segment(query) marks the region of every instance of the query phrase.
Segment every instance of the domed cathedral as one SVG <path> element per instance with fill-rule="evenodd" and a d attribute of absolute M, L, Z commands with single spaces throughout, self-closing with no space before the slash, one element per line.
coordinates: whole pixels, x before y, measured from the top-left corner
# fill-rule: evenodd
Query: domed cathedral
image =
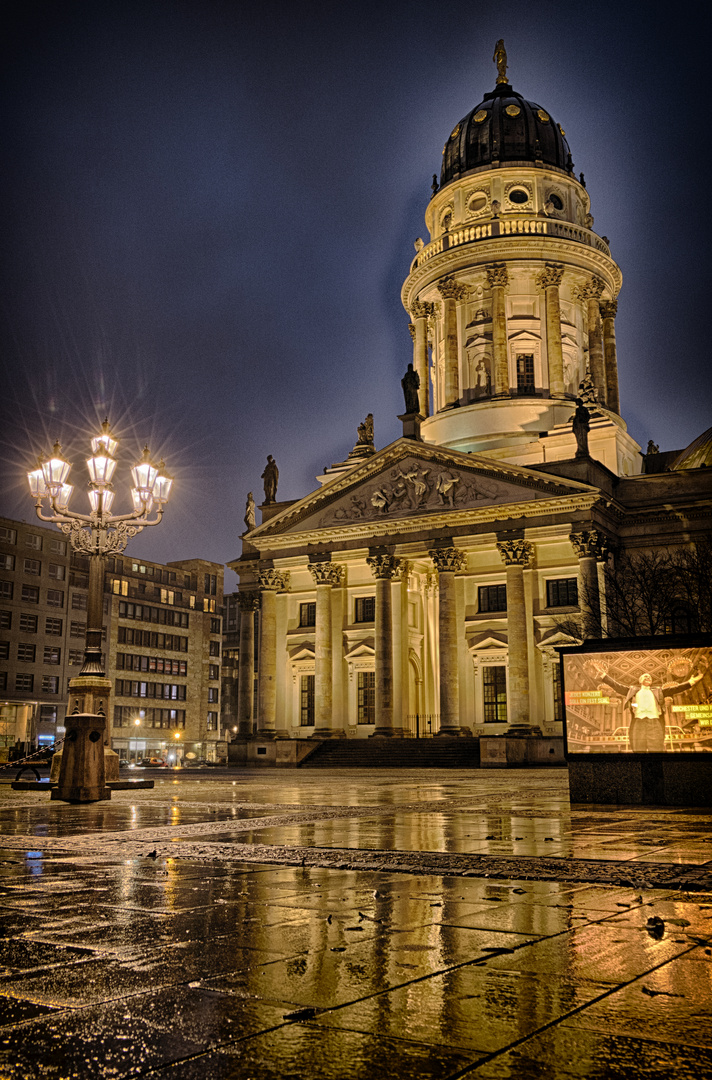
<path fill-rule="evenodd" d="M 546 109 L 522 97 L 508 82 L 504 45 L 496 43 L 497 85 L 451 130 L 426 214 L 429 242 L 419 241 L 402 293 L 413 340 L 413 362 L 404 378 L 403 437 L 377 450 L 371 413 L 359 426 L 353 450 L 319 476 L 317 489 L 292 503 L 277 500 L 278 469 L 270 455 L 263 477 L 265 496 L 258 525 L 252 496 L 248 497 L 242 555 L 229 564 L 239 575 L 240 624 L 237 717 L 241 755 L 264 761 L 296 761 L 310 749 L 301 739 L 489 735 L 515 728 L 554 738 L 563 734 L 557 647 L 588 626 L 609 632 L 605 568 L 629 552 L 680 548 L 712 535 L 712 439 L 708 431 L 684 451 L 642 451 L 628 434 L 619 407 L 615 319 L 621 275 L 605 237 L 597 236 L 583 175 L 577 178 L 564 129 Z M 580 719 L 610 735 L 621 722 L 614 698 L 601 715 Z"/>
<path fill-rule="evenodd" d="M 415 368 L 420 378 L 423 440 L 526 465 L 571 456 L 571 403 L 582 391 L 597 408 L 590 435 L 591 454 L 617 474 L 632 475 L 641 470 L 640 448 L 628 435 L 620 412 L 614 319 L 622 273 L 610 254 L 607 238 L 596 235 L 590 200 L 582 173 L 577 180 L 565 130 L 545 108 L 525 99 L 508 83 L 504 45 L 499 41 L 495 54 L 499 70 L 496 85 L 454 128 L 444 146 L 440 182 L 434 176 L 433 193 L 425 218 L 431 242 L 416 242 L 417 252 L 401 295 L 411 319 Z"/>

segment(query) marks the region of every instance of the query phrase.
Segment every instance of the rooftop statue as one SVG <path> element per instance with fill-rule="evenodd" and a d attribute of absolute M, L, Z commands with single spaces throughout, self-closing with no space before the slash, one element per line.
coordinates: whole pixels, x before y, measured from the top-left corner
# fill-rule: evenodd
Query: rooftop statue
<path fill-rule="evenodd" d="M 420 409 L 419 397 L 420 379 L 418 374 L 414 369 L 412 363 L 408 363 L 408 368 L 401 382 L 404 394 L 406 414 L 420 414 Z"/>
<path fill-rule="evenodd" d="M 588 433 L 590 429 L 590 415 L 589 411 L 584 404 L 582 398 L 577 398 L 576 403 L 577 407 L 574 413 L 572 426 L 574 435 L 577 443 L 576 458 L 589 457 L 588 437 Z"/>
<path fill-rule="evenodd" d="M 268 455 L 267 463 L 264 471 L 261 477 L 264 482 L 264 490 L 265 504 L 274 503 L 277 489 L 279 474 L 278 468 L 272 456 Z"/>
<path fill-rule="evenodd" d="M 494 52 L 493 59 L 497 66 L 498 74 L 496 81 L 497 84 L 507 84 L 509 81 L 506 75 L 507 66 L 507 55 L 503 39 L 499 39 L 496 44 Z"/>

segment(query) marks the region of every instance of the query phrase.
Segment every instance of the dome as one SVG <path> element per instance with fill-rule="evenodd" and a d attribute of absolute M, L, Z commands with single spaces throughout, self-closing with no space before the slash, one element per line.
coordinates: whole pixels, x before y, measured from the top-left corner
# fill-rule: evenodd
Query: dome
<path fill-rule="evenodd" d="M 518 162 L 540 163 L 570 173 L 574 172 L 570 151 L 563 130 L 545 110 L 535 103 L 527 101 L 507 83 L 499 85 L 463 119 L 456 125 L 445 146 L 441 174 L 441 187 L 470 171 L 497 163 Z"/>
<path fill-rule="evenodd" d="M 671 471 L 704 467 L 712 467 L 712 427 L 704 432 L 689 444 L 689 446 L 678 455 L 670 466 Z"/>

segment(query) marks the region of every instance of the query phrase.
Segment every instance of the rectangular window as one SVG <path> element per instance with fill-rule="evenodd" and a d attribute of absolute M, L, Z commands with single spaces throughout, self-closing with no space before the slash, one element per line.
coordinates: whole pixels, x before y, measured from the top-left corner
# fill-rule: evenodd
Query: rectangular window
<path fill-rule="evenodd" d="M 505 612 L 507 609 L 506 584 L 497 585 L 480 586 L 478 590 L 478 606 L 479 612 Z"/>
<path fill-rule="evenodd" d="M 9 655 L 10 643 L 6 641 L 2 641 L 0 644 L 0 660 L 4 661 L 9 660 Z"/>
<path fill-rule="evenodd" d="M 34 678 L 33 674 L 19 673 L 15 677 L 15 690 L 19 692 L 33 692 Z"/>
<path fill-rule="evenodd" d="M 58 564 L 50 563 L 48 569 L 49 577 L 57 581 L 63 581 L 65 578 L 65 566 Z"/>
<path fill-rule="evenodd" d="M 49 549 L 52 554 L 60 555 L 64 556 L 66 553 L 66 542 L 58 539 L 50 539 L 49 544 Z"/>
<path fill-rule="evenodd" d="M 484 723 L 507 723 L 507 705 L 506 668 L 502 666 L 486 666 L 482 668 L 483 676 L 484 710 Z"/>
<path fill-rule="evenodd" d="M 41 564 L 39 560 L 33 559 L 24 559 L 23 566 L 24 573 L 36 576 L 39 576 L 41 571 Z"/>
<path fill-rule="evenodd" d="M 10 581 L 0 581 L 0 597 L 7 600 L 11 600 L 13 597 L 13 583 Z"/>
<path fill-rule="evenodd" d="M 578 606 L 577 578 L 570 578 L 549 580 L 546 582 L 547 598 L 547 607 Z"/>
<path fill-rule="evenodd" d="M 216 575 L 204 574 L 204 593 L 211 595 L 216 595 L 217 591 L 217 579 Z"/>
<path fill-rule="evenodd" d="M 209 643 L 209 655 L 213 657 L 220 657 L 220 648 L 221 642 L 212 640 Z"/>
<path fill-rule="evenodd" d="M 517 354 L 516 361 L 517 391 L 519 395 L 531 395 L 535 393 L 534 376 L 534 358 L 533 354 Z"/>
<path fill-rule="evenodd" d="M 43 663 L 49 665 L 59 665 L 61 658 L 61 651 L 59 647 L 51 646 L 45 646 L 43 653 Z"/>
<path fill-rule="evenodd" d="M 51 705 L 40 705 L 40 722 L 44 724 L 56 724 L 57 720 L 57 706 Z"/>
<path fill-rule="evenodd" d="M 208 692 L 208 701 L 211 703 L 217 703 L 219 698 L 219 692 L 218 688 L 209 687 Z"/>
<path fill-rule="evenodd" d="M 81 622 L 72 621 L 70 624 L 70 636 L 84 638 L 86 633 L 86 624 Z"/>
<path fill-rule="evenodd" d="M 315 676 L 311 674 L 309 675 L 302 675 L 300 681 L 300 726 L 305 727 L 314 725 Z"/>
<path fill-rule="evenodd" d="M 358 672 L 358 724 L 375 724 L 375 672 Z"/>
<path fill-rule="evenodd" d="M 16 530 L 5 527 L 0 527 L 0 542 L 11 544 L 16 544 L 17 535 Z"/>
<path fill-rule="evenodd" d="M 71 609 L 87 611 L 87 594 L 81 593 L 73 592 L 71 598 Z"/>
<path fill-rule="evenodd" d="M 36 656 L 36 646 L 33 644 L 21 642 L 18 645 L 18 662 L 34 663 Z"/>
<path fill-rule="evenodd" d="M 14 555 L 6 554 L 0 554 L 0 570 L 13 571 L 15 568 L 15 559 Z"/>
<path fill-rule="evenodd" d="M 221 633 L 221 618 L 211 618 L 210 623 L 210 634 L 217 634 Z"/>
<path fill-rule="evenodd" d="M 0 691 L 7 691 L 7 672 L 0 672 Z"/>
<path fill-rule="evenodd" d="M 300 603 L 300 608 L 299 627 L 310 627 L 315 626 L 316 618 L 316 606 L 315 602 Z"/>
<path fill-rule="evenodd" d="M 69 650 L 68 657 L 69 664 L 73 666 L 81 666 L 83 663 L 83 651 L 79 650 Z"/>
<path fill-rule="evenodd" d="M 45 621 L 45 632 L 47 635 L 58 636 L 62 636 L 63 624 L 63 620 L 61 619 L 48 617 Z"/>
<path fill-rule="evenodd" d="M 47 605 L 58 608 L 63 608 L 64 604 L 64 591 L 49 589 L 47 592 Z"/>
<path fill-rule="evenodd" d="M 218 724 L 218 716 L 217 712 L 209 711 L 207 715 L 207 730 L 212 731 L 217 730 Z"/>
<path fill-rule="evenodd" d="M 21 613 L 20 616 L 19 628 L 21 633 L 36 633 L 38 628 L 38 618 L 36 615 L 25 613 Z"/>
<path fill-rule="evenodd" d="M 355 599 L 355 623 L 375 622 L 375 596 L 360 597 Z"/>
<path fill-rule="evenodd" d="M 42 691 L 46 693 L 57 694 L 59 691 L 59 676 L 42 675 Z"/>
<path fill-rule="evenodd" d="M 11 629 L 12 623 L 12 612 L 8 610 L 0 610 L 0 629 L 7 630 Z"/>
<path fill-rule="evenodd" d="M 220 675 L 220 670 L 219 665 L 209 665 L 209 680 L 215 680 L 219 679 Z"/>
<path fill-rule="evenodd" d="M 25 545 L 35 550 L 42 551 L 42 537 L 37 534 L 27 534 L 25 538 Z"/>

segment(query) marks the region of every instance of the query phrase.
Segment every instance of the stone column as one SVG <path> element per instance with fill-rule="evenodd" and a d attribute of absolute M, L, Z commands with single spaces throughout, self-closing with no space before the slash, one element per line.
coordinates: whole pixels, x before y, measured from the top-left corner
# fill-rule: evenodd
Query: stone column
<path fill-rule="evenodd" d="M 238 596 L 238 603 L 240 611 L 240 625 L 237 704 L 238 737 L 244 738 L 252 735 L 253 701 L 254 695 L 254 613 L 259 607 L 259 595 L 252 591 L 239 591 Z"/>
<path fill-rule="evenodd" d="M 496 265 L 487 269 L 487 280 L 492 293 L 492 322 L 493 344 L 493 396 L 508 396 L 510 391 L 509 379 L 507 328 L 505 290 L 508 284 L 508 272 L 505 265 Z"/>
<path fill-rule="evenodd" d="M 617 413 L 620 412 L 615 325 L 615 318 L 617 311 L 617 301 L 601 301 L 599 305 L 603 323 L 603 341 L 607 402 L 608 408 Z"/>
<path fill-rule="evenodd" d="M 285 576 L 273 568 L 260 568 L 257 573 L 261 592 L 260 605 L 261 614 L 258 677 L 258 735 L 262 738 L 274 738 L 276 734 L 276 668 L 277 664 L 276 649 L 276 593 L 286 587 Z"/>
<path fill-rule="evenodd" d="M 393 716 L 393 650 L 391 582 L 398 575 L 401 561 L 388 553 L 368 556 L 367 561 L 376 580 L 375 613 L 375 723 L 374 736 L 390 737 L 403 734 L 402 729 L 394 727 Z"/>
<path fill-rule="evenodd" d="M 429 384 L 428 341 L 428 319 L 434 312 L 434 304 L 426 302 L 414 301 L 411 310 L 411 315 L 414 321 L 413 339 L 414 343 L 413 366 L 418 375 L 420 380 L 419 399 L 421 416 L 427 417 L 431 414 Z"/>
<path fill-rule="evenodd" d="M 587 302 L 587 316 L 589 359 L 589 368 L 595 387 L 598 392 L 598 401 L 607 407 L 607 390 L 604 363 L 601 318 L 599 303 L 604 284 L 600 279 L 593 277 L 578 289 L 578 296 Z"/>
<path fill-rule="evenodd" d="M 601 637 L 601 605 L 597 562 L 606 559 L 608 552 L 607 538 L 593 528 L 570 534 L 570 541 L 579 560 L 578 587 L 578 600 L 582 623 L 582 634 L 584 639 L 592 637 Z"/>
<path fill-rule="evenodd" d="M 332 644 L 332 586 L 340 583 L 343 570 L 341 566 L 328 561 L 319 561 L 310 564 L 309 568 L 316 585 L 315 667 L 315 723 L 314 738 L 342 737 L 346 734 L 341 729 L 333 728 L 333 677 Z"/>
<path fill-rule="evenodd" d="M 453 406 L 459 402 L 460 393 L 459 380 L 459 356 L 456 307 L 455 302 L 467 296 L 469 291 L 466 286 L 460 284 L 450 277 L 445 277 L 437 283 L 438 290 L 443 298 L 444 373 L 444 399 L 443 407 Z"/>
<path fill-rule="evenodd" d="M 565 388 L 564 380 L 559 287 L 564 273 L 564 266 L 557 264 L 546 264 L 545 269 L 537 275 L 537 283 L 545 292 L 545 312 L 547 345 L 549 390 L 550 396 L 563 396 Z"/>
<path fill-rule="evenodd" d="M 506 567 L 508 655 L 508 724 L 530 724 L 529 699 L 528 636 L 524 587 L 524 569 L 529 566 L 533 552 L 533 545 L 524 539 L 510 539 L 497 542 L 497 547 Z"/>
<path fill-rule="evenodd" d="M 455 574 L 466 566 L 466 553 L 453 547 L 430 549 L 429 554 L 438 573 L 439 595 L 439 614 L 440 708 L 440 723 L 439 734 L 445 736 L 460 736 L 468 733 L 460 724 L 458 649 L 458 627 L 456 603 Z"/>

